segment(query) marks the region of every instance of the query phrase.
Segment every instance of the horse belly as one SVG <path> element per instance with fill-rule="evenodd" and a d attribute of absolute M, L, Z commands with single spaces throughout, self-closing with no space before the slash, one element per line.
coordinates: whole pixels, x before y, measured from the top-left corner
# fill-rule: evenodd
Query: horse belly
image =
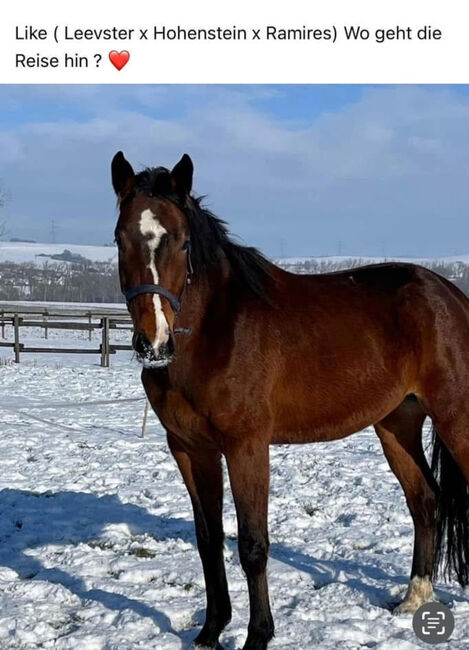
<path fill-rule="evenodd" d="M 275 421 L 272 443 L 301 443 L 341 439 L 380 421 L 402 402 L 409 390 L 402 377 L 391 377 L 384 373 L 381 377 L 360 378 L 338 381 L 329 384 L 324 377 L 313 384 L 309 382 L 295 382 L 296 386 L 290 384 L 282 398 L 278 400 L 275 412 Z"/>

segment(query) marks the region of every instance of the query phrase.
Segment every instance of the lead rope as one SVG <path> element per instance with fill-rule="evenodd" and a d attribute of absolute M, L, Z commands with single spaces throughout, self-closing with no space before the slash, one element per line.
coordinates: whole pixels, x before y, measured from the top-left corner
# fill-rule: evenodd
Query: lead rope
<path fill-rule="evenodd" d="M 146 429 L 148 412 L 149 408 L 149 402 L 148 398 L 146 398 L 143 416 L 141 438 L 145 438 Z"/>

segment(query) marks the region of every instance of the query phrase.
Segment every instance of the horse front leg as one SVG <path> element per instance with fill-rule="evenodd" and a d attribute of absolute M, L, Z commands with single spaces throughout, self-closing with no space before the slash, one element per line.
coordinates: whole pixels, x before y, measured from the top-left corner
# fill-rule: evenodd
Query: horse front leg
<path fill-rule="evenodd" d="M 266 650 L 268 643 L 274 634 L 274 625 L 270 608 L 266 570 L 269 544 L 267 525 L 269 482 L 269 447 L 263 443 L 244 442 L 230 445 L 225 451 L 231 486 L 236 508 L 238 524 L 238 544 L 240 561 L 247 578 L 250 604 L 250 616 L 247 639 L 243 650 Z"/>
<path fill-rule="evenodd" d="M 219 635 L 231 618 L 231 607 L 226 578 L 223 553 L 224 534 L 222 521 L 223 489 L 221 454 L 213 450 L 185 450 L 174 435 L 168 432 L 168 441 L 170 449 L 177 463 L 190 496 L 193 508 L 198 548 L 203 567 L 206 589 L 206 618 L 204 626 L 194 642 L 195 646 L 202 646 L 206 648 L 217 648 Z"/>

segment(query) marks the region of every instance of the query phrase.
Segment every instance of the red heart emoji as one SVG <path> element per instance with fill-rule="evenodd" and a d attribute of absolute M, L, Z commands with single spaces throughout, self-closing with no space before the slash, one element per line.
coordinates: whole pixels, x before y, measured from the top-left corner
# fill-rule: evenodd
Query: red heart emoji
<path fill-rule="evenodd" d="M 109 58 L 111 62 L 115 67 L 119 71 L 126 65 L 130 57 L 130 53 L 126 50 L 119 52 L 115 50 L 111 50 L 109 54 Z"/>

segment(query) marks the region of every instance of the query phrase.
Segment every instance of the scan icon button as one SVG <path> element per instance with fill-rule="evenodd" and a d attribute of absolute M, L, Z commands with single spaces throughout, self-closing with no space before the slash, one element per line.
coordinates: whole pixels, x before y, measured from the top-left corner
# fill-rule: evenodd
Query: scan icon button
<path fill-rule="evenodd" d="M 413 628 L 416 635 L 419 639 L 429 644 L 436 644 L 445 642 L 449 640 L 454 629 L 454 617 L 450 609 L 446 606 L 438 602 L 430 602 L 421 606 L 415 613 L 413 619 Z"/>

